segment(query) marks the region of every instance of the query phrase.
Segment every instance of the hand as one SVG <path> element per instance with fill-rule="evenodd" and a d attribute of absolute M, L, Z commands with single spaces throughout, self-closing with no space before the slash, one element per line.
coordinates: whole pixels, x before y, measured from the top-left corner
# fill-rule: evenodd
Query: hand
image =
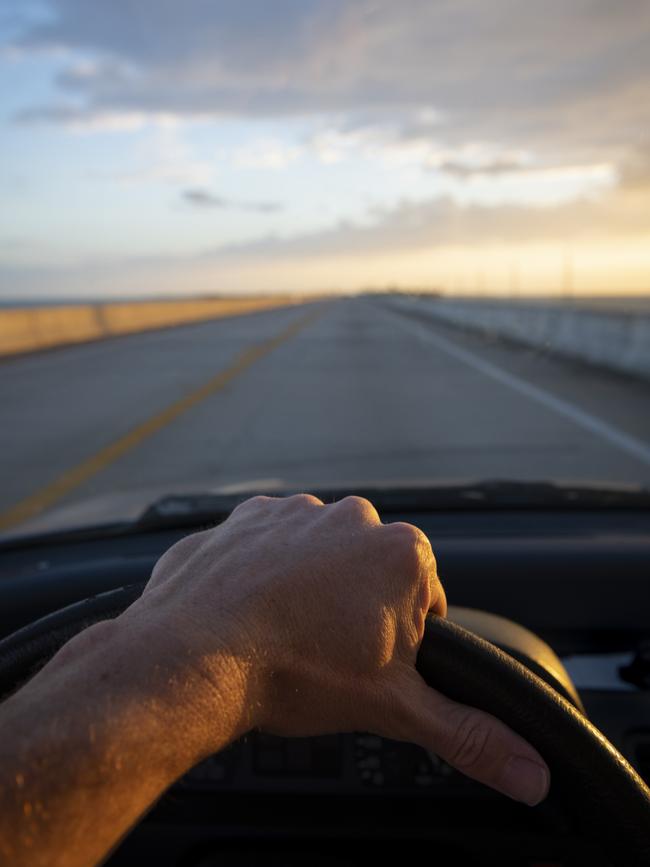
<path fill-rule="evenodd" d="M 415 527 L 404 523 L 382 524 L 371 502 L 351 496 L 330 506 L 307 494 L 281 499 L 255 497 L 236 508 L 228 520 L 215 529 L 187 537 L 171 548 L 158 562 L 142 599 L 126 613 L 131 617 L 145 617 L 164 634 L 183 635 L 183 654 L 174 643 L 175 658 L 183 660 L 183 678 L 196 682 L 207 755 L 219 746 L 210 739 L 209 715 L 221 713 L 223 658 L 236 659 L 242 693 L 240 733 L 254 727 L 287 737 L 350 731 L 366 731 L 419 744 L 466 774 L 518 800 L 535 805 L 548 792 L 549 771 L 537 752 L 496 718 L 454 702 L 427 686 L 414 667 L 428 611 L 446 615 L 446 600 L 428 538 Z"/>

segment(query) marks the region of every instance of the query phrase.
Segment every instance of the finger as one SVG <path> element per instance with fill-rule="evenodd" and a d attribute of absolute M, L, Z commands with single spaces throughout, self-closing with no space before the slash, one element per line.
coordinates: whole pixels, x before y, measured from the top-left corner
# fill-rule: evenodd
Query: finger
<path fill-rule="evenodd" d="M 447 604 L 446 595 L 437 572 L 437 563 L 429 540 L 425 533 L 416 526 L 406 522 L 392 522 L 384 527 L 382 532 L 390 544 L 397 543 L 401 552 L 404 544 L 415 554 L 414 567 L 418 569 L 421 575 L 427 582 L 429 591 L 426 609 L 442 617 L 446 617 L 447 611 Z"/>
<path fill-rule="evenodd" d="M 462 773 L 514 799 L 533 806 L 546 798 L 550 783 L 550 772 L 540 754 L 529 744 L 498 719 L 480 710 L 454 702 L 426 685 L 416 671 L 411 677 L 403 678 L 398 692 L 406 716 L 397 727 L 402 730 L 401 739 L 409 740 L 436 754 Z M 392 736 L 401 737 L 395 732 Z"/>
<path fill-rule="evenodd" d="M 429 611 L 441 617 L 446 618 L 448 607 L 445 589 L 437 573 L 431 577 L 432 590 L 431 595 L 431 602 L 429 607 Z"/>

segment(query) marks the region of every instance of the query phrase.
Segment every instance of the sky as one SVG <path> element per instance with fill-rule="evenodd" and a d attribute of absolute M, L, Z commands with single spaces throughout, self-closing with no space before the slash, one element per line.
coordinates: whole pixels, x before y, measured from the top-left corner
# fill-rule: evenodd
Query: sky
<path fill-rule="evenodd" d="M 650 289 L 650 9 L 649 0 L 545 0 L 544 4 L 505 0 L 119 0 L 0 0 L 0 297 L 11 299 L 213 293 L 343 291 L 400 287 L 475 294 L 580 293 L 647 293 Z"/>

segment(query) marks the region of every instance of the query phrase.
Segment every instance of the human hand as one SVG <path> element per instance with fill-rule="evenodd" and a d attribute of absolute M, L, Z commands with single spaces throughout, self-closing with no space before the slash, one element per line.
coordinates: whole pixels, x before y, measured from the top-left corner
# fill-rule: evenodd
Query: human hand
<path fill-rule="evenodd" d="M 182 649 L 171 642 L 184 679 L 196 682 L 198 699 L 194 718 L 200 721 L 206 755 L 222 745 L 211 739 L 209 717 L 220 712 L 234 690 L 238 695 L 238 735 L 253 727 L 287 737 L 363 730 L 418 744 L 441 757 L 467 775 L 517 799 L 534 805 L 547 794 L 550 773 L 537 751 L 494 717 L 450 700 L 426 685 L 414 667 L 428 611 L 446 615 L 445 597 L 428 540 L 420 530 L 404 522 L 383 525 L 371 503 L 352 496 L 329 506 L 306 494 L 282 499 L 256 497 L 238 506 L 227 520 L 215 529 L 189 536 L 172 547 L 158 562 L 143 596 L 126 614 L 152 622 L 161 634 L 182 635 Z M 237 662 L 237 684 L 224 674 L 224 656 Z"/>

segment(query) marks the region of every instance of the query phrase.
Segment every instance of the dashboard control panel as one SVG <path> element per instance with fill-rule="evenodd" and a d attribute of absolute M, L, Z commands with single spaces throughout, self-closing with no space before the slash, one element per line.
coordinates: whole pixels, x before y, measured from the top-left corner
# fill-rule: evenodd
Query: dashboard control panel
<path fill-rule="evenodd" d="M 437 787 L 473 785 L 443 761 L 414 745 L 386 739 L 370 734 L 360 733 L 302 738 L 282 738 L 259 733 L 251 733 L 225 750 L 203 761 L 182 778 L 179 785 L 186 789 L 203 790 L 305 792 L 325 793 L 344 790 L 357 793 L 386 792 L 425 793 Z"/>

